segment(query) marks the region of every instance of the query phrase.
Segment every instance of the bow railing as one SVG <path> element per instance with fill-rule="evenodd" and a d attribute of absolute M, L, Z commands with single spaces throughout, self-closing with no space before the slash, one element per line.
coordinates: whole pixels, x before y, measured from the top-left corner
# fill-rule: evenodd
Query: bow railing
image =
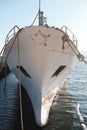
<path fill-rule="evenodd" d="M 73 33 L 68 27 L 64 25 L 64 27 L 63 25 L 60 29 L 65 32 L 65 35 L 66 33 L 69 37 L 69 38 L 77 48 L 77 39 L 75 35 Z"/>
<path fill-rule="evenodd" d="M 7 43 L 11 40 L 12 36 L 13 38 L 14 36 L 19 30 L 19 28 L 16 24 L 9 32 L 6 37 L 5 42 L 5 44 L 9 44 Z"/>

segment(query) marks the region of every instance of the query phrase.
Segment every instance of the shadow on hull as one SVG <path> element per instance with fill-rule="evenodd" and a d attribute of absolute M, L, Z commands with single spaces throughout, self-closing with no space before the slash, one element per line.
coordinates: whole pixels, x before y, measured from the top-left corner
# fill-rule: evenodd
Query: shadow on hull
<path fill-rule="evenodd" d="M 24 125 L 24 129 L 27 130 L 31 129 L 34 130 L 42 130 L 42 128 L 38 126 L 35 122 L 34 112 L 33 109 L 31 101 L 29 97 L 23 87 L 22 88 L 22 97 L 23 111 L 23 115 Z"/>

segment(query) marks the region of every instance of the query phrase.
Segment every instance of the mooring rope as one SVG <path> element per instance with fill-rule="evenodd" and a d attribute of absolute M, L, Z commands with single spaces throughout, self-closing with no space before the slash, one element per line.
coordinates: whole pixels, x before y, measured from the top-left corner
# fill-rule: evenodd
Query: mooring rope
<path fill-rule="evenodd" d="M 77 103 L 77 107 L 76 112 L 77 110 L 77 115 L 79 119 L 80 124 L 82 128 L 82 130 L 87 130 L 84 120 L 80 112 L 79 107 L 80 109 L 80 105 L 81 104 Z"/>
<path fill-rule="evenodd" d="M 22 101 L 21 88 L 21 80 L 20 67 L 20 51 L 19 40 L 19 36 L 18 39 L 18 74 L 19 84 L 18 88 L 19 86 L 19 93 L 20 105 L 20 110 L 21 122 L 21 129 L 24 130 L 23 121 L 23 114 L 22 105 Z"/>

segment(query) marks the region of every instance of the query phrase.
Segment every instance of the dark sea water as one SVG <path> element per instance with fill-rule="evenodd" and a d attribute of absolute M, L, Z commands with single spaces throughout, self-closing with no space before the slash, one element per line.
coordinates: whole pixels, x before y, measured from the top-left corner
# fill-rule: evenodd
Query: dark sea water
<path fill-rule="evenodd" d="M 77 61 L 75 68 L 71 75 L 68 77 L 67 82 L 67 83 L 59 94 L 57 94 L 55 98 L 52 106 L 51 109 L 48 122 L 46 126 L 42 128 L 38 127 L 35 123 L 35 120 L 33 112 L 31 103 L 29 98 L 23 88 L 22 87 L 22 92 L 23 110 L 24 128 L 24 130 L 42 130 L 40 129 L 47 130 L 82 130 L 80 126 L 79 119 L 78 121 L 76 110 L 77 102 L 81 103 L 80 104 L 80 110 L 85 122 L 86 127 L 87 125 L 87 66 L 85 63 Z M 19 102 L 19 98 L 18 81 L 15 76 L 11 73 L 7 75 L 6 80 L 6 86 L 5 83 L 5 79 L 4 77 L 1 81 L 0 79 L 0 130 L 21 130 L 20 115 Z"/>

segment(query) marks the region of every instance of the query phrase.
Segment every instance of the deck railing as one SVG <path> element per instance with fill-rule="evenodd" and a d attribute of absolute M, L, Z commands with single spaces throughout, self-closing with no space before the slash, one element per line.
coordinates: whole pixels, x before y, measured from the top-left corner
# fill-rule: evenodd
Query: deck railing
<path fill-rule="evenodd" d="M 64 25 L 64 27 L 63 25 L 60 29 L 66 33 L 69 37 L 69 39 L 73 42 L 76 47 L 77 47 L 77 39 L 70 29 Z"/>
<path fill-rule="evenodd" d="M 9 32 L 6 37 L 5 41 L 5 45 L 8 44 L 9 40 L 11 40 L 12 37 L 14 37 L 14 35 L 18 32 L 19 28 L 16 24 Z"/>
<path fill-rule="evenodd" d="M 16 33 L 20 30 L 18 26 L 16 24 L 9 32 L 6 37 L 5 40 L 5 44 L 2 49 L 0 53 L 0 56 L 4 55 L 4 51 L 5 47 L 11 39 L 11 38 L 15 36 Z"/>

